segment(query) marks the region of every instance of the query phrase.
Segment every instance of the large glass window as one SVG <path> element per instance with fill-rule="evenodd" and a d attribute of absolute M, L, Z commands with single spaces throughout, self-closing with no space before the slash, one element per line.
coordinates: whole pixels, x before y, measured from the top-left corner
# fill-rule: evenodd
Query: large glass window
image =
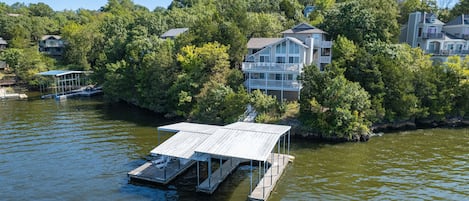
<path fill-rule="evenodd" d="M 321 56 L 330 56 L 331 55 L 331 51 L 330 48 L 323 48 L 321 52 Z"/>
<path fill-rule="evenodd" d="M 291 42 L 290 41 L 289 48 L 289 53 L 292 54 L 299 54 L 299 52 L 300 46 L 298 44 Z"/>
<path fill-rule="evenodd" d="M 281 43 L 276 46 L 276 53 L 279 54 L 285 54 L 286 52 L 286 43 L 285 41 Z"/>
<path fill-rule="evenodd" d="M 285 63 L 285 57 L 276 57 L 276 63 Z"/>
<path fill-rule="evenodd" d="M 299 57 L 289 57 L 289 63 L 299 63 Z"/>
<path fill-rule="evenodd" d="M 263 73 L 251 73 L 251 79 L 265 79 L 265 74 Z"/>
<path fill-rule="evenodd" d="M 261 55 L 260 56 L 260 62 L 270 62 L 270 57 L 269 56 Z"/>
<path fill-rule="evenodd" d="M 284 76 L 284 80 L 293 80 L 293 74 L 285 74 Z"/>

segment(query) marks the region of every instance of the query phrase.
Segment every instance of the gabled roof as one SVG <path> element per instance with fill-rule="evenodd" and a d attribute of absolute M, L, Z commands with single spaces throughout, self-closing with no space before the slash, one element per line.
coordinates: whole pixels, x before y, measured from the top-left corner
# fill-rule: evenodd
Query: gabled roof
<path fill-rule="evenodd" d="M 248 41 L 247 46 L 247 48 L 250 49 L 261 49 L 271 44 L 278 42 L 284 38 L 252 38 Z"/>
<path fill-rule="evenodd" d="M 420 12 L 419 13 L 420 15 L 424 15 L 423 16 L 420 21 L 420 23 L 432 24 L 439 25 L 444 25 L 444 23 L 438 19 L 436 15 L 432 13 Z M 432 19 L 434 19 L 433 23 L 432 20 Z"/>
<path fill-rule="evenodd" d="M 465 15 L 466 14 L 461 14 L 463 15 L 460 15 L 454 18 L 447 23 L 446 22 L 447 27 L 449 25 L 469 25 L 469 14 Z"/>
<path fill-rule="evenodd" d="M 51 39 L 51 38 L 56 40 L 60 40 L 62 37 L 58 35 L 45 35 L 41 37 L 41 40 L 44 40 Z"/>
<path fill-rule="evenodd" d="M 301 23 L 290 29 L 286 30 L 280 33 L 283 33 L 281 34 L 298 33 L 304 34 L 321 33 L 326 33 L 326 32 L 313 26 L 306 23 Z"/>
<path fill-rule="evenodd" d="M 1 36 L 0 39 L 0 45 L 7 45 L 8 44 L 7 41 L 5 41 Z"/>
<path fill-rule="evenodd" d="M 187 28 L 174 28 L 176 29 L 171 29 L 165 32 L 165 33 L 161 35 L 161 38 L 174 37 L 175 37 L 187 31 L 189 29 Z"/>
<path fill-rule="evenodd" d="M 284 38 L 252 38 L 248 41 L 247 48 L 250 49 L 262 49 L 270 45 L 272 45 L 277 44 L 286 40 L 289 40 L 294 42 L 304 47 L 307 47 L 303 42 L 296 38 L 290 37 L 286 37 Z"/>

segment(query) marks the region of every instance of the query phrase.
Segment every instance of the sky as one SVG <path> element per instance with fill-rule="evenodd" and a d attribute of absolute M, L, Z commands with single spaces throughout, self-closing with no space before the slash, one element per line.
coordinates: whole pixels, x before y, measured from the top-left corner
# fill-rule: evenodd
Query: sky
<path fill-rule="evenodd" d="M 97 10 L 103 6 L 107 4 L 108 0 L 1 0 L 1 2 L 11 5 L 17 2 L 24 3 L 28 5 L 31 3 L 37 3 L 41 2 L 46 4 L 56 11 L 62 11 L 66 9 L 69 10 L 76 10 L 82 8 L 92 10 Z M 141 5 L 147 7 L 151 12 L 154 8 L 158 7 L 162 7 L 167 8 L 173 0 L 133 0 L 134 4 Z"/>

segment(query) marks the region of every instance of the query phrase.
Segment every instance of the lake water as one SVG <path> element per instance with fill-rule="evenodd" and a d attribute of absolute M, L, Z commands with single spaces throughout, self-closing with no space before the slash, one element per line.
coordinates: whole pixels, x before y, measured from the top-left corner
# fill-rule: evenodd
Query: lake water
<path fill-rule="evenodd" d="M 128 183 L 127 172 L 143 164 L 149 151 L 157 145 L 156 127 L 170 122 L 150 112 L 123 104 L 109 105 L 98 99 L 72 99 L 64 101 L 44 100 L 33 99 L 28 101 L 0 100 L 0 200 L 246 200 L 249 188 L 249 166 L 242 166 L 220 186 L 214 195 L 210 196 L 194 192 L 195 178 L 191 176 L 192 170 L 179 178 L 168 187 L 150 187 Z M 423 200 L 469 200 L 469 129 L 430 129 L 396 133 L 373 138 L 368 143 L 353 143 L 337 144 L 315 143 L 293 140 L 291 153 L 297 158 L 289 165 L 269 200 Z"/>

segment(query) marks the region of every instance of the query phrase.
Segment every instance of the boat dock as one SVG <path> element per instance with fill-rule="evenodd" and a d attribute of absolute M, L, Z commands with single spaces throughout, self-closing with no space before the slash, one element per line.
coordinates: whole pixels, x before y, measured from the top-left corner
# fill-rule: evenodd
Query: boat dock
<path fill-rule="evenodd" d="M 225 179 L 238 167 L 242 160 L 238 159 L 231 158 L 227 160 L 226 160 L 217 170 L 209 175 L 208 178 L 198 185 L 196 189 L 198 192 L 202 192 L 210 194 L 212 194 Z"/>
<path fill-rule="evenodd" d="M 187 160 L 190 165 L 182 167 L 171 164 L 158 168 L 157 166 L 149 162 L 128 173 L 130 179 L 138 179 L 153 182 L 160 184 L 166 184 L 176 177 L 193 164 L 197 163 L 197 182 L 196 191 L 211 194 L 213 194 L 219 186 L 240 164 L 246 162 L 250 163 L 250 189 L 247 197 L 251 200 L 266 200 L 274 189 L 277 182 L 286 168 L 287 164 L 295 158 L 289 155 L 290 145 L 290 126 L 265 124 L 242 122 L 238 122 L 224 126 L 219 126 L 189 123 L 184 122 L 158 127 L 158 131 L 174 132 L 175 134 L 160 144 L 150 152 L 153 155 L 173 158 L 177 161 L 182 160 Z M 259 166 L 259 173 L 257 181 L 254 181 L 253 172 L 253 164 L 255 161 Z M 201 163 L 206 164 L 207 174 L 201 179 L 200 168 Z M 218 168 L 212 172 L 212 162 L 219 163 Z"/>
<path fill-rule="evenodd" d="M 274 188 L 277 182 L 280 178 L 288 163 L 293 161 L 293 157 L 288 155 L 280 154 L 275 154 L 273 153 L 271 157 L 270 156 L 267 162 L 271 165 L 270 166 L 267 171 L 265 171 L 263 178 L 259 182 L 255 189 L 251 193 L 249 196 L 249 200 L 258 201 L 262 201 L 267 200 Z M 273 161 L 272 158 L 277 158 L 277 161 Z"/>
<path fill-rule="evenodd" d="M 179 175 L 184 172 L 196 162 L 194 161 L 182 161 L 177 159 L 171 161 L 164 167 L 160 168 L 155 165 L 151 162 L 147 162 L 141 166 L 135 169 L 128 173 L 131 182 L 134 181 L 136 182 L 141 181 L 145 181 L 165 185 L 171 181 Z"/>
<path fill-rule="evenodd" d="M 55 70 L 44 72 L 36 74 L 41 77 L 40 88 L 41 93 L 46 93 L 40 98 L 54 98 L 57 100 L 63 100 L 71 97 L 82 96 L 88 97 L 96 95 L 102 93 L 102 88 L 94 86 L 87 84 L 87 76 L 93 72 L 89 71 L 75 71 Z"/>

